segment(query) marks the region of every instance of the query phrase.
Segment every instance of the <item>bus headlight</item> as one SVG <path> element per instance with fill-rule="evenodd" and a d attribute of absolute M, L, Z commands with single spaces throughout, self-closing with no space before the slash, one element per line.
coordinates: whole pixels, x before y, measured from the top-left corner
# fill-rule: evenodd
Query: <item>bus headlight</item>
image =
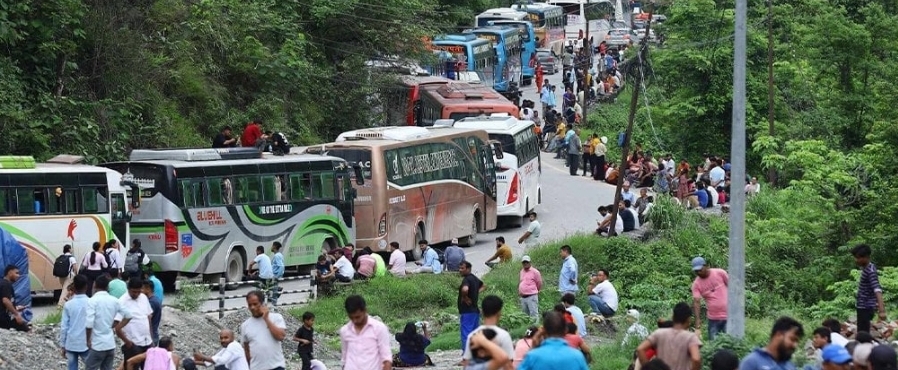
<path fill-rule="evenodd" d="M 378 242 L 378 246 L 380 250 L 385 250 L 387 246 L 387 241 L 383 239 L 382 239 Z"/>

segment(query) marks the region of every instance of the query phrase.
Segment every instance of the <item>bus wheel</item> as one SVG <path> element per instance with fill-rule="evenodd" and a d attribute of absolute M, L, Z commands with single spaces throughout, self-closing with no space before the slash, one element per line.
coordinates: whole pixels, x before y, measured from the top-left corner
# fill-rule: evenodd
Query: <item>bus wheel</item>
<path fill-rule="evenodd" d="M 470 229 L 471 234 L 461 240 L 460 244 L 467 247 L 472 247 L 476 245 L 478 232 L 479 232 L 480 217 L 480 213 L 475 213 L 472 219 L 471 230 Z"/>
<path fill-rule="evenodd" d="M 231 283 L 235 282 L 239 282 L 243 280 L 245 269 L 245 263 L 242 249 L 238 248 L 234 248 L 230 253 L 227 260 L 225 276 L 227 281 Z"/>

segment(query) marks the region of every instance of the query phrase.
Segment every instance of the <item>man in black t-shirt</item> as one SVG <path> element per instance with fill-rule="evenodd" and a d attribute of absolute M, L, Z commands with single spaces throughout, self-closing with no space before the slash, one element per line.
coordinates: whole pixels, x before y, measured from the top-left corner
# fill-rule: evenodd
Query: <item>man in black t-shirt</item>
<path fill-rule="evenodd" d="M 13 283 L 19 279 L 19 269 L 13 265 L 8 265 L 4 270 L 4 275 L 0 282 L 0 302 L 2 302 L 2 308 L 0 308 L 0 328 L 5 329 L 13 329 L 26 332 L 30 330 L 27 322 L 23 317 L 21 313 L 24 307 L 15 305 L 15 297 L 13 287 Z"/>
<path fill-rule="evenodd" d="M 293 338 L 293 341 L 298 343 L 297 352 L 302 360 L 302 370 L 311 370 L 311 361 L 313 358 L 314 330 L 313 326 L 314 326 L 315 315 L 311 312 L 305 312 L 302 317 L 303 324 L 296 332 Z"/>
<path fill-rule="evenodd" d="M 458 308 L 460 316 L 460 325 L 461 345 L 462 351 L 464 351 L 469 334 L 479 326 L 480 316 L 478 305 L 479 295 L 486 287 L 481 280 L 471 273 L 472 264 L 467 261 L 462 261 L 459 267 L 459 272 L 463 279 L 459 289 L 458 300 Z"/>
<path fill-rule="evenodd" d="M 212 145 L 213 148 L 222 148 L 235 147 L 237 146 L 238 138 L 232 137 L 232 130 L 230 126 L 225 126 L 221 131 L 221 132 L 214 137 Z"/>

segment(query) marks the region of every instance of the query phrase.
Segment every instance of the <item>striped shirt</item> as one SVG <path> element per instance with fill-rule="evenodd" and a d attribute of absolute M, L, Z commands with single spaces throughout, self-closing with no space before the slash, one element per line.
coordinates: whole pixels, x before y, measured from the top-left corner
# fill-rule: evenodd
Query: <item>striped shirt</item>
<path fill-rule="evenodd" d="M 872 262 L 867 264 L 862 270 L 858 285 L 857 303 L 856 307 L 860 309 L 874 309 L 878 307 L 878 302 L 876 296 L 877 292 L 882 292 L 882 289 L 880 285 L 876 267 Z"/>

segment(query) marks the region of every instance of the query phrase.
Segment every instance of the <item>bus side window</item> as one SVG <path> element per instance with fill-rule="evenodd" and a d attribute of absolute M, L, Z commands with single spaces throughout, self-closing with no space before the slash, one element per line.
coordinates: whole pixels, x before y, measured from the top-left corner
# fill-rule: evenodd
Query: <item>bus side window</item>
<path fill-rule="evenodd" d="M 236 204 L 247 204 L 249 197 L 248 199 L 247 179 L 244 177 L 236 177 L 236 187 L 235 191 L 236 197 Z"/>
<path fill-rule="evenodd" d="M 98 198 L 97 194 L 96 189 L 92 188 L 81 188 L 82 197 L 83 211 L 85 213 L 98 213 L 99 208 L 98 205 Z"/>
<path fill-rule="evenodd" d="M 305 198 L 305 194 L 303 191 L 301 184 L 301 180 L 300 175 L 291 174 L 289 175 L 290 189 L 290 195 L 292 200 L 302 200 Z"/>
<path fill-rule="evenodd" d="M 181 189 L 183 203 L 183 207 L 194 207 L 196 204 L 196 194 L 193 185 L 189 179 L 181 180 L 179 182 Z"/>
<path fill-rule="evenodd" d="M 234 190 L 232 180 L 229 178 L 224 178 L 221 182 L 222 201 L 224 205 L 229 205 L 234 203 Z"/>
<path fill-rule="evenodd" d="M 9 193 L 7 189 L 0 189 L 0 215 L 5 215 L 11 213 L 11 201 L 9 197 Z"/>
<path fill-rule="evenodd" d="M 63 193 L 65 208 L 65 212 L 71 214 L 75 214 L 80 213 L 79 206 L 79 198 L 77 189 L 64 189 Z"/>
<path fill-rule="evenodd" d="M 333 199 L 337 198 L 337 193 L 335 192 L 336 186 L 336 178 L 334 173 L 320 173 L 320 182 L 319 180 L 320 188 L 319 192 L 320 194 L 319 199 Z"/>
<path fill-rule="evenodd" d="M 33 189 L 34 205 L 34 213 L 37 214 L 46 213 L 46 199 L 44 191 L 46 189 L 38 188 Z"/>
<path fill-rule="evenodd" d="M 223 195 L 223 188 L 222 179 L 218 178 L 208 178 L 206 181 L 206 189 L 208 189 L 208 198 L 210 206 L 218 206 L 224 204 Z"/>
<path fill-rule="evenodd" d="M 262 193 L 263 201 L 268 202 L 280 201 L 280 183 L 274 175 L 263 175 L 261 178 L 262 189 Z"/>
<path fill-rule="evenodd" d="M 262 185 L 261 181 L 259 176 L 247 176 L 245 177 L 247 189 L 247 201 L 251 203 L 254 202 L 258 202 L 262 201 L 261 193 Z"/>
<path fill-rule="evenodd" d="M 17 188 L 16 191 L 16 198 L 17 214 L 35 214 L 34 203 L 34 198 L 33 189 L 29 189 Z"/>
<path fill-rule="evenodd" d="M 61 187 L 54 187 L 52 188 L 48 188 L 49 196 L 49 200 L 47 203 L 47 212 L 57 214 L 62 213 L 63 207 L 63 199 L 62 197 L 63 193 Z"/>
<path fill-rule="evenodd" d="M 95 188 L 96 194 L 98 213 L 104 213 L 109 212 L 108 190 L 104 187 Z"/>

